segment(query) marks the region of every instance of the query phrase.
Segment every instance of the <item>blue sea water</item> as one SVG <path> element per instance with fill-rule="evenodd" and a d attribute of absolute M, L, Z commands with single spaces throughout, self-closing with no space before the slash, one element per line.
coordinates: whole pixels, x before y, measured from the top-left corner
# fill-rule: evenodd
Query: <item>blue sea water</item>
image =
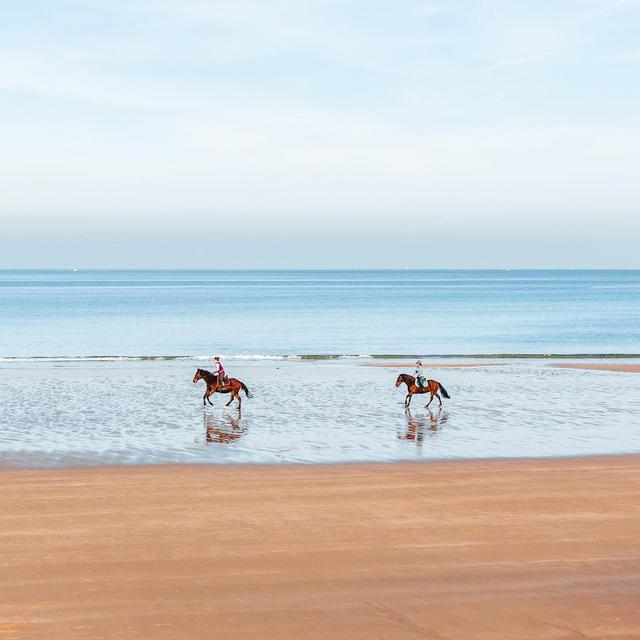
<path fill-rule="evenodd" d="M 412 354 L 640 354 L 640 270 L 580 271 L 529 270 L 525 271 L 370 271 L 0 271 L 0 358 L 115 356 L 202 356 L 220 353 L 229 356 Z"/>

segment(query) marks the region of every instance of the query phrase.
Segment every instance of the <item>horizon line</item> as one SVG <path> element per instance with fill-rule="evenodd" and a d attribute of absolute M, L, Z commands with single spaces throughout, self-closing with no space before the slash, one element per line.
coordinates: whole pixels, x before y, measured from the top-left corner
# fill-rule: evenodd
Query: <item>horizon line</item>
<path fill-rule="evenodd" d="M 374 267 L 248 267 L 226 268 L 191 267 L 51 267 L 0 267 L 0 272 L 33 272 L 50 271 L 76 273 L 85 272 L 129 272 L 133 271 L 142 272 L 181 271 L 214 272 L 262 272 L 266 271 L 281 272 L 293 271 L 310 272 L 334 272 L 349 271 L 353 272 L 380 271 L 406 272 L 425 271 L 437 272 L 448 271 L 473 271 L 478 272 L 503 271 L 640 271 L 640 265 L 636 267 Z"/>

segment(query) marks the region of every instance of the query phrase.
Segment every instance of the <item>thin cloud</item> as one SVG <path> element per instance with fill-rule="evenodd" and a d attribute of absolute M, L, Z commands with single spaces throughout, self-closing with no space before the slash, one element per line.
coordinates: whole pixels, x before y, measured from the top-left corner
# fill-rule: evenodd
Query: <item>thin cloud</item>
<path fill-rule="evenodd" d="M 489 70 L 495 70 L 507 67 L 511 67 L 532 64 L 542 61 L 545 57 L 538 55 L 532 56 L 515 58 L 500 60 L 492 64 L 489 68 Z"/>
<path fill-rule="evenodd" d="M 633 62 L 640 61 L 640 50 L 634 51 L 623 52 L 615 54 L 610 55 L 609 58 L 610 60 L 618 62 Z"/>
<path fill-rule="evenodd" d="M 613 63 L 637 60 L 633 3 L 497 3 L 367 2 L 240 0 L 236 3 L 189 0 L 82 2 L 73 0 L 23 13 L 17 2 L 5 12 L 0 37 L 0 136 L 4 152 L 0 157 L 0 217 L 5 228 L 59 220 L 114 230 L 155 224 L 169 236 L 188 219 L 214 233 L 221 217 L 231 213 L 242 217 L 257 234 L 292 229 L 299 235 L 370 229 L 382 237 L 403 222 L 408 237 L 432 218 L 478 234 L 488 243 L 497 229 L 519 230 L 540 222 L 570 236 L 572 227 L 598 225 L 606 215 L 607 226 L 637 234 L 640 185 L 635 177 L 640 134 L 640 96 L 632 67 Z M 607 6 L 597 20 L 587 17 Z"/>

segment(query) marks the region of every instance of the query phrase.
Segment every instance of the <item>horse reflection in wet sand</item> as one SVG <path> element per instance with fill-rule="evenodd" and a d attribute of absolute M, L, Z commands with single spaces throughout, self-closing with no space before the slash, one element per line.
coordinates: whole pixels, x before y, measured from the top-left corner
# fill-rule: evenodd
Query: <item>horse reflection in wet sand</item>
<path fill-rule="evenodd" d="M 405 413 L 407 420 L 407 427 L 405 432 L 399 432 L 397 437 L 401 440 L 414 441 L 417 445 L 423 442 L 425 435 L 426 420 L 427 416 L 423 415 L 419 416 L 413 416 L 410 410 L 406 408 Z M 429 420 L 428 431 L 433 437 L 437 434 L 438 428 L 446 422 L 449 417 L 439 409 L 436 414 L 428 409 L 428 416 Z"/>
<path fill-rule="evenodd" d="M 441 407 L 442 405 L 442 400 L 438 392 L 440 391 L 443 397 L 449 399 L 450 396 L 442 384 L 435 380 L 430 379 L 426 381 L 426 385 L 423 387 L 416 385 L 416 379 L 412 376 L 408 374 L 400 374 L 397 378 L 395 385 L 398 388 L 402 383 L 406 384 L 408 393 L 405 399 L 405 408 L 409 408 L 413 394 L 418 394 L 431 393 L 430 399 L 426 406 L 428 408 L 435 396 L 437 398 Z"/>
<path fill-rule="evenodd" d="M 229 444 L 236 441 L 246 434 L 247 430 L 246 426 L 240 424 L 241 415 L 239 409 L 237 419 L 225 413 L 221 419 L 213 416 L 207 413 L 204 414 L 205 440 L 207 444 Z"/>

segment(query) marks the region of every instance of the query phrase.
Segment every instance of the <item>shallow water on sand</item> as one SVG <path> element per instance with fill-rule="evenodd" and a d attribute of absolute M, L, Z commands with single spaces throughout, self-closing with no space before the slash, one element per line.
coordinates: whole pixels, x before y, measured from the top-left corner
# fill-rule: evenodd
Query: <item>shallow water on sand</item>
<path fill-rule="evenodd" d="M 202 408 L 203 382 L 191 384 L 195 369 L 201 362 L 0 363 L 0 466 L 51 466 L 180 462 L 194 463 L 319 463 L 517 456 L 556 456 L 640 452 L 640 374 L 551 368 L 544 362 L 509 362 L 501 366 L 429 369 L 428 375 L 442 382 L 452 396 L 440 411 L 435 403 L 426 411 L 424 397 L 414 397 L 411 413 L 403 411 L 404 392 L 393 385 L 400 369 L 362 367 L 358 362 L 234 362 L 230 374 L 245 381 L 254 397 L 243 400 L 242 413 L 234 406 L 225 409 L 226 396 L 213 396 L 214 407 Z"/>

